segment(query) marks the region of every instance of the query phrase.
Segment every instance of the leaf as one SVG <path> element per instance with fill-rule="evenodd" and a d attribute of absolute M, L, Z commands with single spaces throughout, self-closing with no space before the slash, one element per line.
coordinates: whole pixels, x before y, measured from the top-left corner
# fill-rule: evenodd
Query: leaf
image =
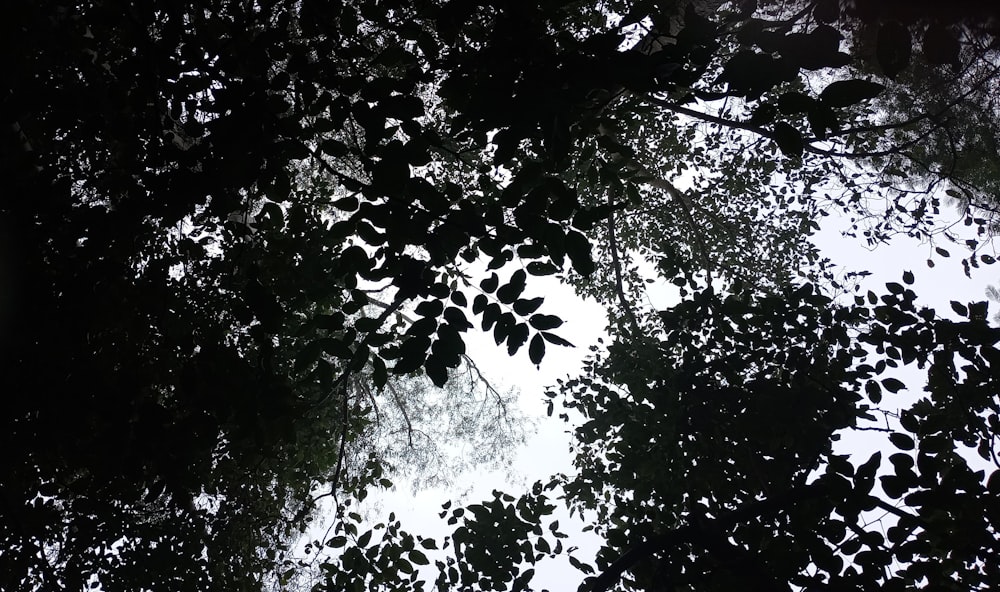
<path fill-rule="evenodd" d="M 421 551 L 417 549 L 414 549 L 409 552 L 408 557 L 411 562 L 417 565 L 428 565 L 430 562 L 426 555 Z"/>
<path fill-rule="evenodd" d="M 529 317 L 529 322 L 534 329 L 541 331 L 545 331 L 557 328 L 562 325 L 563 321 L 558 316 L 543 314 L 536 314 Z"/>
<path fill-rule="evenodd" d="M 777 144 L 782 153 L 789 157 L 796 158 L 801 158 L 804 148 L 802 134 L 794 127 L 785 121 L 781 121 L 774 124 L 772 133 L 772 137 Z"/>
<path fill-rule="evenodd" d="M 485 279 L 480 282 L 480 287 L 483 291 L 487 293 L 491 293 L 495 291 L 499 285 L 499 278 L 495 272 L 490 275 L 490 277 Z"/>
<path fill-rule="evenodd" d="M 836 112 L 831 106 L 820 101 L 816 101 L 807 114 L 807 120 L 812 131 L 818 139 L 823 140 L 827 139 L 827 132 L 839 129 L 839 123 Z"/>
<path fill-rule="evenodd" d="M 825 103 L 833 107 L 845 107 L 869 100 L 879 95 L 886 88 L 880 84 L 860 79 L 836 81 L 827 86 L 820 94 L 820 99 Z"/>
<path fill-rule="evenodd" d="M 526 272 L 519 269 L 513 273 L 510 280 L 496 291 L 496 296 L 499 301 L 505 304 L 512 304 L 525 288 Z"/>
<path fill-rule="evenodd" d="M 880 477 L 881 486 L 883 490 L 888 497 L 892 499 L 900 499 L 909 489 L 905 480 L 899 477 L 890 475 L 887 475 Z"/>
<path fill-rule="evenodd" d="M 969 317 L 969 312 L 966 306 L 956 301 L 950 301 L 950 305 L 953 310 L 958 314 L 963 317 Z"/>
<path fill-rule="evenodd" d="M 329 547 L 336 548 L 342 547 L 346 545 L 347 541 L 347 537 L 342 535 L 338 535 L 333 537 L 332 537 L 326 541 L 325 545 Z"/>
<path fill-rule="evenodd" d="M 890 377 L 882 380 L 881 382 L 883 387 L 890 391 L 892 393 L 896 393 L 905 388 L 905 384 L 901 381 L 895 378 Z"/>
<path fill-rule="evenodd" d="M 551 275 L 557 272 L 558 268 L 554 265 L 548 262 L 537 261 L 534 261 L 527 263 L 526 268 L 527 272 L 532 275 L 537 276 Z"/>
<path fill-rule="evenodd" d="M 524 343 L 528 340 L 529 330 L 527 325 L 523 323 L 517 323 L 511 327 L 510 332 L 507 338 L 507 346 L 508 354 L 513 356 Z"/>
<path fill-rule="evenodd" d="M 448 373 L 447 368 L 436 356 L 432 355 L 427 357 L 424 366 L 425 373 L 435 386 L 442 387 L 447 383 Z"/>
<path fill-rule="evenodd" d="M 955 33 L 939 23 L 933 23 L 928 26 L 924 34 L 922 49 L 924 57 L 931 64 L 960 65 L 960 43 Z"/>
<path fill-rule="evenodd" d="M 912 50 L 912 42 L 909 30 L 898 22 L 892 21 L 883 24 L 878 31 L 876 42 L 876 59 L 886 76 L 894 79 L 896 75 L 906 68 L 910 61 Z"/>
<path fill-rule="evenodd" d="M 594 574 L 594 569 L 589 565 L 580 561 L 580 560 L 573 556 L 569 554 L 568 559 L 572 566 L 585 574 Z"/>
<path fill-rule="evenodd" d="M 534 298 L 528 299 L 517 299 L 513 304 L 513 309 L 516 314 L 524 316 L 533 313 L 540 307 L 544 300 L 543 296 Z"/>
<path fill-rule="evenodd" d="M 591 257 L 591 245 L 587 238 L 579 232 L 571 230 L 566 233 L 565 247 L 566 249 L 566 254 L 570 257 L 574 270 L 582 276 L 588 276 L 595 270 L 595 265 Z"/>
<path fill-rule="evenodd" d="M 968 318 L 971 320 L 985 321 L 988 313 L 988 305 L 987 301 L 981 301 L 977 302 L 973 302 L 969 304 L 969 314 Z"/>
<path fill-rule="evenodd" d="M 366 547 L 370 541 L 372 537 L 373 532 L 372 530 L 368 530 L 359 537 L 357 543 L 359 547 Z"/>
<path fill-rule="evenodd" d="M 481 329 L 485 331 L 489 330 L 500 317 L 502 311 L 498 304 L 494 303 L 490 303 L 483 308 L 482 317 Z"/>
<path fill-rule="evenodd" d="M 421 302 L 415 307 L 414 312 L 418 315 L 424 317 L 439 317 L 444 309 L 444 304 L 439 300 L 426 300 Z"/>
<path fill-rule="evenodd" d="M 908 285 L 913 285 L 915 277 L 911 271 L 904 271 L 902 278 L 904 283 Z"/>
<path fill-rule="evenodd" d="M 353 211 L 358 209 L 359 205 L 359 200 L 355 197 L 349 196 L 335 200 L 331 205 L 338 209 L 346 211 Z"/>
<path fill-rule="evenodd" d="M 456 307 L 450 306 L 444 310 L 443 317 L 448 324 L 458 331 L 466 331 L 464 330 L 474 327 L 468 320 L 463 311 Z"/>
<path fill-rule="evenodd" d="M 555 334 L 545 331 L 541 332 L 541 334 L 546 341 L 555 345 L 566 347 L 575 347 L 575 345 L 567 340 Z"/>
<path fill-rule="evenodd" d="M 338 158 L 348 155 L 348 147 L 341 141 L 334 139 L 326 139 L 320 143 L 319 147 L 321 151 L 328 155 Z"/>
<path fill-rule="evenodd" d="M 488 298 L 483 294 L 479 294 L 474 297 L 473 303 L 472 310 L 474 314 L 479 314 L 484 311 L 488 303 Z"/>
<path fill-rule="evenodd" d="M 882 395 L 881 388 L 876 380 L 870 380 L 866 382 L 865 387 L 866 393 L 871 401 L 876 404 L 880 403 L 882 399 Z"/>
<path fill-rule="evenodd" d="M 537 332 L 530 341 L 528 353 L 530 361 L 536 365 L 536 366 L 540 364 L 544 356 L 545 350 L 545 339 Z"/>
<path fill-rule="evenodd" d="M 377 390 L 384 387 L 387 381 L 388 372 L 385 364 L 381 357 L 376 355 L 371 358 L 373 369 L 372 377 L 373 383 Z"/>
<path fill-rule="evenodd" d="M 840 16 L 840 0 L 818 0 L 814 6 L 813 13 L 817 21 L 828 24 L 836 22 Z"/>
<path fill-rule="evenodd" d="M 783 82 L 792 81 L 799 71 L 789 60 L 762 53 L 751 51 L 741 51 L 728 60 L 723 68 L 723 72 L 719 77 L 719 82 L 728 82 L 733 93 L 749 96 L 758 96 Z"/>
<path fill-rule="evenodd" d="M 915 443 L 912 437 L 906 434 L 894 432 L 889 435 L 890 442 L 900 450 L 911 450 L 915 448 Z"/>
<path fill-rule="evenodd" d="M 877 451 L 867 461 L 857 468 L 854 479 L 855 483 L 858 484 L 873 482 L 876 473 L 881 464 L 881 452 Z M 864 489 L 865 494 L 871 489 L 869 484 L 868 489 Z"/>
<path fill-rule="evenodd" d="M 787 92 L 779 96 L 776 103 L 779 111 L 789 115 L 808 112 L 816 101 L 811 97 L 798 92 Z"/>

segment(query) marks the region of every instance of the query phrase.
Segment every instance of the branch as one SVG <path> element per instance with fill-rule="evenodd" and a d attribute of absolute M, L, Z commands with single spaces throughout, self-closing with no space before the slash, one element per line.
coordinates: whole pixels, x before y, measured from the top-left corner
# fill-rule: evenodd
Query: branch
<path fill-rule="evenodd" d="M 408 444 L 410 448 L 413 448 L 413 434 L 414 430 L 412 424 L 405 407 L 400 397 L 398 392 L 393 383 L 387 381 L 386 386 L 392 395 L 394 400 L 404 419 L 406 425 L 408 438 Z"/>
<path fill-rule="evenodd" d="M 670 111 L 708 122 L 734 129 L 742 129 L 773 140 L 773 133 L 765 128 L 744 122 L 733 120 L 682 106 L 671 102 L 648 95 L 641 97 L 646 101 Z M 803 150 L 813 154 L 849 158 L 868 158 L 900 154 L 907 148 L 921 141 L 932 133 L 937 128 L 930 128 L 929 130 L 908 141 L 888 149 L 868 152 L 845 152 L 829 149 L 818 148 L 811 143 L 818 139 L 803 138 Z"/>
<path fill-rule="evenodd" d="M 615 281 L 615 290 L 622 308 L 633 330 L 633 338 L 637 338 L 641 335 L 641 331 L 635 315 L 628 301 L 624 292 L 622 274 L 615 234 L 614 216 L 612 212 L 607 219 L 607 228 L 609 239 L 609 249 L 611 256 Z"/>
<path fill-rule="evenodd" d="M 485 376 L 471 357 L 466 354 L 461 354 L 461 357 L 467 365 L 471 372 L 475 374 L 474 378 L 483 384 L 487 390 L 487 394 L 491 395 L 496 399 L 498 403 L 506 409 L 506 405 L 501 394 L 499 392 Z"/>

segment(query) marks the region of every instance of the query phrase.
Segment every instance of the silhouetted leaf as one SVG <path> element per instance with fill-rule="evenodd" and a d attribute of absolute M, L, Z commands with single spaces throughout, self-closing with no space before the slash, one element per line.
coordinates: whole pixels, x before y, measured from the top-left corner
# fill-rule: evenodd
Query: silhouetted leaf
<path fill-rule="evenodd" d="M 820 93 L 820 99 L 832 107 L 845 107 L 871 99 L 877 96 L 885 89 L 881 84 L 859 79 L 832 82 Z"/>
<path fill-rule="evenodd" d="M 774 124 L 773 129 L 772 136 L 782 153 L 789 157 L 796 158 L 801 158 L 804 149 L 804 145 L 802 135 L 796 128 L 784 121 L 780 121 Z"/>
<path fill-rule="evenodd" d="M 537 365 L 541 363 L 543 357 L 545 352 L 545 341 L 540 334 L 536 333 L 531 339 L 529 346 L 529 358 L 531 362 Z"/>
<path fill-rule="evenodd" d="M 912 51 L 912 42 L 909 30 L 899 22 L 891 21 L 882 24 L 878 31 L 876 45 L 876 59 L 886 76 L 893 78 L 909 65 Z"/>
<path fill-rule="evenodd" d="M 959 65 L 960 44 L 956 34 L 941 24 L 932 22 L 927 28 L 924 34 L 922 50 L 925 58 L 931 64 Z"/>
<path fill-rule="evenodd" d="M 541 314 L 534 314 L 528 320 L 533 328 L 540 331 L 546 331 L 557 328 L 562 325 L 562 321 L 560 318 L 553 315 Z"/>

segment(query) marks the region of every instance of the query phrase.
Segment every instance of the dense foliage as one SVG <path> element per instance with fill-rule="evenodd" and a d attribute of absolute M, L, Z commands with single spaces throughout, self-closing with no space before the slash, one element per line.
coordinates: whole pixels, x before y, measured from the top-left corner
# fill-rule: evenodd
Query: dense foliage
<path fill-rule="evenodd" d="M 824 215 L 843 212 L 871 245 L 903 233 L 932 243 L 939 261 L 960 248 L 966 273 L 993 262 L 989 241 L 996 226 L 997 18 L 979 3 L 879 2 L 506 2 L 322 0 L 83 2 L 7 2 L 0 13 L 5 56 L 0 233 L 0 384 L 6 469 L 0 488 L 0 588 L 14 590 L 103 590 L 418 589 L 443 589 L 526 589 L 542 557 L 568 554 L 588 590 L 865 589 L 987 590 L 1000 582 L 997 340 L 984 302 L 956 302 L 944 313 L 920 306 L 909 270 L 879 293 L 857 293 L 810 241 Z M 442 543 L 405 532 L 394 516 L 370 530 L 352 506 L 389 480 L 394 466 L 439 455 L 418 421 L 475 444 L 481 461 L 499 458 L 519 437 L 507 400 L 480 375 L 462 337 L 470 330 L 490 331 L 501 349 L 542 364 L 547 347 L 571 345 L 557 333 L 564 320 L 533 288 L 532 277 L 553 274 L 609 307 L 608 346 L 549 395 L 578 415 L 576 469 L 517 497 L 501 492 L 477 505 L 443 508 L 455 532 Z M 572 555 L 551 517 L 557 502 L 588 517 L 604 542 L 593 566 Z M 335 527 L 299 560 L 295 543 L 325 500 L 333 500 Z M 643 297 L 647 279 L 675 284 L 680 304 L 657 311 Z M 881 436 L 864 458 L 835 444 L 843 435 L 864 430 Z"/>

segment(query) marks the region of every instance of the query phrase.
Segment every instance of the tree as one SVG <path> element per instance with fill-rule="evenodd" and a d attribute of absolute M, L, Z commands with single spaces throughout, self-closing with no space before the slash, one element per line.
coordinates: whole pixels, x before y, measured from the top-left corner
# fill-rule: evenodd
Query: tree
<path fill-rule="evenodd" d="M 219 2 L 208 11 L 167 2 L 137 8 L 115 2 L 66 5 L 56 2 L 5 6 L 5 38 L 12 63 L 4 102 L 5 264 L 10 292 L 3 335 L 4 445 L 16 453 L 4 485 L 4 588 L 77 588 L 96 578 L 106 588 L 257 588 L 304 526 L 320 485 L 354 496 L 382 480 L 382 463 L 344 457 L 377 418 L 367 400 L 348 383 L 363 375 L 379 390 L 422 368 L 437 385 L 465 359 L 461 335 L 469 326 L 457 254 L 494 234 L 512 233 L 504 244 L 518 244 L 517 232 L 469 188 L 476 168 L 453 154 L 462 147 L 436 131 L 430 107 L 416 96 L 428 75 L 415 64 L 413 37 L 400 37 L 398 15 L 359 15 L 359 8 L 320 4 Z M 525 318 L 539 303 L 530 303 L 504 315 L 498 331 L 515 351 L 530 334 Z M 387 288 L 389 302 L 369 316 L 372 290 Z M 418 320 L 391 323 L 405 304 Z M 515 281 L 500 291 L 517 296 Z"/>
<path fill-rule="evenodd" d="M 996 334 L 981 303 L 953 305 L 967 321 L 953 322 L 916 308 L 914 291 L 897 282 L 853 306 L 833 303 L 819 286 L 843 289 L 807 239 L 821 215 L 836 207 L 870 219 L 869 187 L 890 198 L 886 221 L 863 229 L 877 242 L 897 229 L 931 233 L 936 227 L 909 193 L 851 177 L 882 158 L 935 163 L 943 152 L 919 126 L 882 122 L 876 106 L 891 84 L 841 50 L 841 38 L 872 18 L 811 1 L 794 8 L 752 5 L 633 2 L 506 4 L 414 0 L 390 7 L 364 2 L 217 1 L 206 7 L 164 2 L 18 3 L 5 8 L 6 71 L 3 221 L 5 293 L 0 377 L 5 399 L 3 444 L 14 453 L 2 488 L 4 588 L 253 589 L 292 582 L 298 565 L 288 552 L 326 492 L 334 495 L 338 520 L 330 537 L 309 547 L 330 550 L 320 588 L 416 589 L 436 542 L 405 533 L 395 518 L 363 533 L 351 506 L 385 478 L 389 459 L 371 447 L 386 392 L 410 431 L 409 411 L 427 396 L 395 400 L 419 374 L 443 386 L 468 363 L 462 334 L 478 325 L 513 355 L 523 348 L 539 364 L 563 321 L 533 292 L 530 276 L 558 274 L 612 307 L 611 346 L 563 391 L 590 422 L 578 428 L 580 475 L 449 511 L 457 529 L 446 543 L 456 556 L 438 562 L 440 587 L 524 589 L 533 575 L 523 565 L 563 550 L 556 525 L 543 529 L 557 485 L 572 508 L 594 510 L 607 541 L 588 586 L 667 587 L 721 588 L 740 575 L 755 586 L 905 587 L 927 578 L 933 585 L 984 588 L 996 579 L 989 496 L 997 494 L 995 471 L 987 485 L 956 452 L 958 441 L 991 458 L 997 408 L 992 369 Z M 930 396 L 899 416 L 888 441 L 900 449 L 880 487 L 907 510 L 871 495 L 880 459 L 852 464 L 831 448 L 840 431 L 858 428 L 900 379 L 883 373 L 898 360 L 926 364 Z M 641 306 L 642 258 L 686 298 L 668 312 Z M 888 543 L 858 520 L 873 507 L 899 518 Z M 935 13 L 919 11 L 909 27 L 934 30 Z M 902 87 L 905 59 L 880 64 Z M 905 54 L 896 34 L 881 53 Z M 954 182 L 952 171 L 930 168 L 932 177 Z M 934 135 L 958 130 L 931 121 Z M 958 527 L 976 535 L 959 544 Z"/>

